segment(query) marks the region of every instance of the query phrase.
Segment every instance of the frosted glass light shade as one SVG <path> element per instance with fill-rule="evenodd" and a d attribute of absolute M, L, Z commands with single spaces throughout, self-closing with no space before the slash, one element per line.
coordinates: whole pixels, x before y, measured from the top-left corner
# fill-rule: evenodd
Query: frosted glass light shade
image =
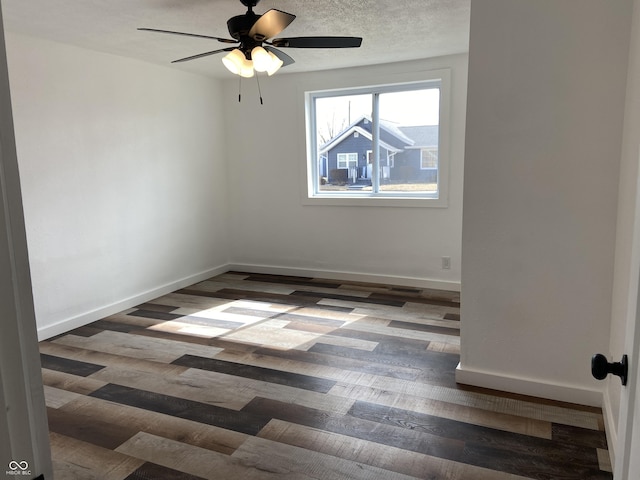
<path fill-rule="evenodd" d="M 274 54 L 271 52 L 267 52 L 268 54 L 271 58 L 271 66 L 266 70 L 269 76 L 273 75 L 275 73 L 280 69 L 284 62 Z"/>
<path fill-rule="evenodd" d="M 240 75 L 241 70 L 244 64 L 247 60 L 241 50 L 235 49 L 221 59 L 226 68 L 232 73 Z"/>
<path fill-rule="evenodd" d="M 249 78 L 253 77 L 255 73 L 254 70 L 253 62 L 247 59 L 241 68 L 239 74 L 240 76 L 245 78 Z"/>
<path fill-rule="evenodd" d="M 251 56 L 253 63 L 254 69 L 258 72 L 264 72 L 268 71 L 271 67 L 273 61 L 271 56 L 269 52 L 260 46 L 256 46 L 251 52 Z"/>

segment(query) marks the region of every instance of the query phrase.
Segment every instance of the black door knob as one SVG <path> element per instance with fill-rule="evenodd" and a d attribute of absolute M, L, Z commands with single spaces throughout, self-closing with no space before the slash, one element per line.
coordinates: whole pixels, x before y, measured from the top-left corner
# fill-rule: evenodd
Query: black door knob
<path fill-rule="evenodd" d="M 622 385 L 627 385 L 628 369 L 628 359 L 627 355 L 623 355 L 621 362 L 614 362 L 610 363 L 604 355 L 600 354 L 596 354 L 592 356 L 591 367 L 593 377 L 599 380 L 602 380 L 606 378 L 608 374 L 613 374 L 621 378 Z"/>

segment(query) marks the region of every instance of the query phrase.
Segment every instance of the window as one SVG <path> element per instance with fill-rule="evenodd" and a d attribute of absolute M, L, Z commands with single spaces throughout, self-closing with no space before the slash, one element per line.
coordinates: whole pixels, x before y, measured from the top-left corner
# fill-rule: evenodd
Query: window
<path fill-rule="evenodd" d="M 438 149 L 434 147 L 429 148 L 423 148 L 421 151 L 421 169 L 438 169 Z"/>
<path fill-rule="evenodd" d="M 448 71 L 440 71 L 433 79 L 418 82 L 338 90 L 306 92 L 308 153 L 307 165 L 308 200 L 328 200 L 324 204 L 337 204 L 446 206 L 446 140 L 448 92 Z"/>
<path fill-rule="evenodd" d="M 357 167 L 358 160 L 357 153 L 337 153 L 337 168 L 342 169 L 346 169 L 352 167 Z"/>

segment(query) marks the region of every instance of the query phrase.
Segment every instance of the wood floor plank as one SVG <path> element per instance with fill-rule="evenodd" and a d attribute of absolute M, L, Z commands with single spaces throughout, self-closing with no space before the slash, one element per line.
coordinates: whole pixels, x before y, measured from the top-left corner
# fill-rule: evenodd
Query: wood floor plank
<path fill-rule="evenodd" d="M 69 409 L 57 409 L 47 408 L 48 423 L 50 431 L 110 450 L 114 450 L 118 446 L 123 443 L 137 433 L 137 429 L 129 424 L 125 425 L 117 424 L 110 420 L 104 420 L 97 418 L 92 414 L 84 414 L 77 411 L 69 411 Z"/>
<path fill-rule="evenodd" d="M 59 408 L 76 399 L 82 397 L 82 395 L 77 393 L 49 386 L 45 384 L 42 386 L 44 387 L 45 401 L 47 407 L 55 409 Z"/>
<path fill-rule="evenodd" d="M 216 359 L 199 357 L 191 355 L 184 355 L 172 363 L 191 368 L 218 372 L 241 377 L 264 381 L 270 383 L 275 383 L 292 387 L 324 393 L 330 390 L 335 384 L 335 382 L 320 378 L 304 375 L 290 373 L 268 368 L 245 365 L 238 363 Z"/>
<path fill-rule="evenodd" d="M 186 368 L 168 363 L 120 355 L 114 353 L 99 351 L 52 342 L 41 342 L 40 347 L 41 351 L 48 352 L 69 358 L 79 360 L 89 360 L 107 366 L 116 366 L 124 368 L 128 368 L 151 373 L 158 373 L 166 375 L 177 374 L 184 372 Z"/>
<path fill-rule="evenodd" d="M 116 403 L 92 397 L 83 396 L 67 404 L 62 408 L 66 413 L 82 416 L 93 416 L 99 421 L 112 423 L 116 426 L 126 429 L 133 429 L 176 441 L 229 455 L 235 451 L 246 439 L 247 435 L 239 432 L 197 422 L 140 408 Z"/>
<path fill-rule="evenodd" d="M 168 306 L 179 306 L 180 312 L 172 311 L 175 313 L 181 313 L 186 309 L 193 309 L 187 313 L 195 313 L 204 310 L 220 307 L 224 308 L 231 303 L 228 299 L 214 298 L 196 295 L 191 295 L 173 292 L 153 300 L 153 303 Z"/>
<path fill-rule="evenodd" d="M 240 402 L 239 410 L 255 397 L 261 397 L 317 409 L 323 409 L 341 415 L 347 414 L 353 403 L 353 399 L 310 391 L 287 386 L 212 372 L 195 369 L 190 369 L 179 376 L 186 382 L 195 382 L 202 385 L 209 385 L 219 391 L 219 395 L 223 394 L 230 396 L 229 403 L 221 406 L 235 409 Z"/>
<path fill-rule="evenodd" d="M 81 377 L 61 372 L 43 369 L 42 374 L 43 385 L 46 386 L 77 394 L 86 395 L 104 386 L 105 383 L 89 377 Z"/>
<path fill-rule="evenodd" d="M 54 370 L 79 376 L 88 376 L 104 368 L 104 365 L 99 365 L 70 359 L 41 353 L 40 356 L 42 367 L 50 370 Z"/>
<path fill-rule="evenodd" d="M 128 441 L 118 447 L 116 451 L 133 457 L 200 478 L 208 479 L 225 478 L 244 478 L 243 468 L 233 468 L 233 462 L 229 456 L 220 453 L 157 436 L 144 432 L 140 432 Z"/>
<path fill-rule="evenodd" d="M 443 326 L 439 326 L 425 323 L 411 322 L 405 322 L 396 320 L 392 320 L 388 325 L 389 327 L 394 328 L 401 328 L 426 332 L 446 334 L 447 335 L 460 336 L 460 328 L 451 328 Z"/>
<path fill-rule="evenodd" d="M 422 454 L 402 449 L 363 440 L 318 429 L 272 419 L 258 435 L 260 437 L 322 453 L 418 478 L 428 478 L 448 480 L 462 480 L 466 479 L 481 480 L 530 480 L 529 478 L 474 466 Z"/>
<path fill-rule="evenodd" d="M 95 378 L 104 382 L 160 394 L 164 394 L 184 399 L 234 410 L 239 410 L 254 397 L 250 391 L 235 389 L 227 389 L 221 388 L 222 382 L 215 382 L 210 380 L 191 376 L 165 375 L 117 367 L 108 367 L 102 371 Z"/>
<path fill-rule="evenodd" d="M 319 318 L 327 320 L 335 320 L 350 323 L 348 322 L 356 321 L 363 318 L 366 315 L 360 315 L 352 313 L 352 309 L 331 308 L 327 308 L 321 305 L 314 305 L 310 306 L 300 306 L 296 308 L 291 308 L 289 311 L 297 316 Z"/>
<path fill-rule="evenodd" d="M 279 478 L 286 478 L 324 480 L 371 480 L 375 479 L 384 480 L 415 480 L 415 478 L 395 472 L 329 455 L 312 450 L 305 449 L 256 437 L 251 437 L 231 456 L 246 464 L 250 464 L 262 472 L 273 472 Z"/>
<path fill-rule="evenodd" d="M 564 480 L 611 480 L 612 475 L 597 468 L 590 468 L 578 462 L 567 461 L 563 462 L 553 462 L 546 458 L 542 462 L 540 456 L 523 454 L 516 455 L 503 449 L 493 448 L 484 444 L 469 442 L 465 449 L 464 462 L 487 468 L 491 468 L 509 472 L 523 474 L 539 480 L 556 480 L 560 477 Z"/>
<path fill-rule="evenodd" d="M 271 368 L 276 368 L 282 371 L 313 376 L 341 382 L 354 382 L 368 385 L 378 380 L 383 381 L 390 378 L 404 378 L 415 379 L 420 372 L 416 369 L 403 369 L 398 367 L 388 372 L 388 376 L 383 376 L 386 372 L 378 366 L 371 366 L 360 361 L 348 359 L 345 360 L 318 354 L 301 358 L 299 354 L 294 355 L 290 352 L 283 353 L 277 350 L 254 348 L 247 350 L 237 350 L 227 349 L 216 355 L 216 358 L 258 366 L 263 366 Z M 369 371 L 377 372 L 374 374 L 365 373 Z"/>
<path fill-rule="evenodd" d="M 291 293 L 291 296 L 315 299 L 328 299 L 348 302 L 355 305 L 359 305 L 363 304 L 368 305 L 381 305 L 393 307 L 402 307 L 405 303 L 405 301 L 387 297 L 379 298 L 373 294 L 369 295 L 349 295 L 341 292 L 340 294 L 324 292 L 318 292 L 299 289 Z"/>
<path fill-rule="evenodd" d="M 156 480 L 203 480 L 203 477 L 193 475 L 149 462 L 146 462 L 124 480 L 147 480 L 151 479 Z"/>
<path fill-rule="evenodd" d="M 359 306 L 355 307 L 352 313 L 369 317 L 373 317 L 390 320 L 413 321 L 433 320 L 448 321 L 453 320 L 445 316 L 453 313 L 458 314 L 460 308 L 455 308 L 433 305 L 428 305 L 407 301 L 401 308 L 379 307 L 372 308 L 365 306 Z"/>
<path fill-rule="evenodd" d="M 51 453 L 54 460 L 54 476 L 56 480 L 63 479 L 76 480 L 80 479 L 87 480 L 123 480 L 145 462 L 127 455 L 55 433 L 51 431 L 50 436 Z"/>
<path fill-rule="evenodd" d="M 257 397 L 241 411 L 263 415 L 284 421 L 319 429 L 381 444 L 451 460 L 458 460 L 462 456 L 465 445 L 464 441 L 456 440 L 382 424 L 364 419 L 360 419 L 350 416 L 337 416 L 323 411 L 263 398 Z"/>
<path fill-rule="evenodd" d="M 349 338 L 355 338 L 377 343 L 378 345 L 375 349 L 376 352 L 383 354 L 404 354 L 415 353 L 422 354 L 431 342 L 406 338 L 401 338 L 377 333 L 351 329 L 348 325 L 332 332 L 333 336 L 343 336 Z M 372 317 L 366 317 L 358 321 L 360 323 L 364 322 L 369 323 Z M 384 325 L 388 325 L 389 321 L 384 321 Z"/>
<path fill-rule="evenodd" d="M 607 443 L 605 431 L 582 428 L 567 425 L 553 424 L 552 437 L 554 441 L 562 443 L 574 444 L 601 449 L 607 449 Z"/>
<path fill-rule="evenodd" d="M 444 343 L 436 342 L 429 342 L 427 349 L 431 351 L 455 354 L 460 355 L 460 346 L 458 345 Z"/>
<path fill-rule="evenodd" d="M 280 295 L 289 295 L 295 291 L 295 286 L 278 283 L 263 282 L 259 283 L 254 282 L 250 278 L 246 278 L 241 281 L 231 281 L 227 280 L 221 282 L 214 279 L 203 281 L 188 288 L 208 292 L 217 292 L 223 290 L 234 290 L 250 292 L 265 293 Z"/>
<path fill-rule="evenodd" d="M 317 342 L 308 352 L 360 360 L 373 365 L 381 364 L 390 367 L 417 368 L 421 371 L 417 378 L 435 384 L 455 386 L 455 369 L 460 359 L 455 355 L 437 352 L 425 351 L 418 353 L 411 352 L 387 354 L 380 351 L 370 352 Z"/>
<path fill-rule="evenodd" d="M 341 369 L 343 371 L 338 374 L 340 378 L 345 378 L 345 375 L 351 378 L 350 372 L 362 373 L 371 375 L 375 377 L 409 380 L 414 381 L 422 372 L 420 369 L 407 364 L 402 365 L 396 364 L 389 365 L 380 363 L 374 364 L 367 361 L 356 358 L 351 358 L 345 355 L 335 355 L 314 351 L 309 351 L 303 352 L 295 349 L 285 350 L 270 348 L 260 348 L 253 351 L 257 355 L 261 355 L 295 361 L 303 364 L 308 363 L 315 364 L 319 366 L 327 366 Z"/>
<path fill-rule="evenodd" d="M 213 356 L 221 350 L 212 347 L 195 345 L 190 343 L 164 340 L 110 331 L 104 331 L 90 338 L 78 337 L 70 335 L 58 339 L 52 342 L 106 353 L 116 354 L 132 358 L 169 363 L 183 355 L 190 354 L 205 356 Z"/>
<path fill-rule="evenodd" d="M 172 396 L 113 384 L 109 384 L 89 394 L 93 397 L 177 417 L 244 433 L 254 435 L 268 422 L 269 418 L 259 413 L 248 412 L 243 410 L 238 411 Z"/>
<path fill-rule="evenodd" d="M 524 417 L 489 411 L 483 409 L 471 407 L 405 394 L 401 394 L 387 390 L 338 383 L 328 393 L 332 395 L 343 396 L 356 400 L 427 414 L 468 423 L 475 425 L 499 429 L 509 432 L 552 440 L 552 423 L 548 421 L 536 420 Z"/>
<path fill-rule="evenodd" d="M 599 430 L 599 422 L 602 415 L 568 408 L 542 404 L 509 398 L 497 397 L 491 395 L 478 393 L 430 384 L 420 384 L 381 377 L 363 380 L 353 379 L 347 383 L 383 390 L 389 390 L 397 393 L 411 395 L 490 411 L 550 422 L 595 430 Z M 370 380 L 367 384 L 366 380 Z"/>
<path fill-rule="evenodd" d="M 105 321 L 130 325 L 133 327 L 144 328 L 150 327 L 162 322 L 163 320 L 132 315 L 131 314 L 139 309 L 136 307 L 127 312 L 122 312 L 111 315 L 102 319 Z M 166 311 L 174 310 L 177 307 L 173 306 L 168 307 L 163 305 L 156 305 L 154 309 L 159 309 L 163 307 L 167 309 Z M 98 324 L 95 321 L 92 325 Z"/>
<path fill-rule="evenodd" d="M 597 451 L 600 468 L 603 471 L 612 473 L 613 471 L 610 455 L 608 450 L 598 448 Z"/>
<path fill-rule="evenodd" d="M 472 445 L 503 452 L 500 465 L 495 457 L 492 464 L 484 463 L 475 463 L 475 457 L 465 458 L 465 462 L 512 473 L 520 472 L 533 477 L 544 474 L 558 475 L 567 463 L 582 466 L 586 471 L 599 469 L 596 449 L 583 448 L 577 445 L 561 443 L 556 441 L 508 432 L 503 430 L 474 425 L 437 416 L 359 401 L 356 401 L 348 414 L 357 418 L 436 435 L 443 435 L 447 438 L 465 441 L 465 455 Z M 512 460 L 513 456 L 528 458 L 532 464 L 540 464 L 540 457 L 545 459 L 544 466 L 539 466 L 534 469 L 516 469 Z M 518 466 L 523 467 L 519 461 Z"/>

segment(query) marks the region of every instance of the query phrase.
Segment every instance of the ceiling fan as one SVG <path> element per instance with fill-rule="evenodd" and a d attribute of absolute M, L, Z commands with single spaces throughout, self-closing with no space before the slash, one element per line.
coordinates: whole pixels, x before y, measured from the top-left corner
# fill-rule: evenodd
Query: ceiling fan
<path fill-rule="evenodd" d="M 274 38 L 294 20 L 296 16 L 277 9 L 271 9 L 261 15 L 254 13 L 253 8 L 261 0 L 240 0 L 248 9 L 245 14 L 232 17 L 227 22 L 228 31 L 232 39 L 196 34 L 148 28 L 139 28 L 139 30 L 217 40 L 222 43 L 235 45 L 175 60 L 171 63 L 184 62 L 224 52 L 229 52 L 222 60 L 225 66 L 233 73 L 245 77 L 253 77 L 254 71 L 263 72 L 272 75 L 281 67 L 294 63 L 293 58 L 278 49 L 283 48 L 348 48 L 361 47 L 362 37 L 332 36 L 292 37 L 288 38 Z"/>

